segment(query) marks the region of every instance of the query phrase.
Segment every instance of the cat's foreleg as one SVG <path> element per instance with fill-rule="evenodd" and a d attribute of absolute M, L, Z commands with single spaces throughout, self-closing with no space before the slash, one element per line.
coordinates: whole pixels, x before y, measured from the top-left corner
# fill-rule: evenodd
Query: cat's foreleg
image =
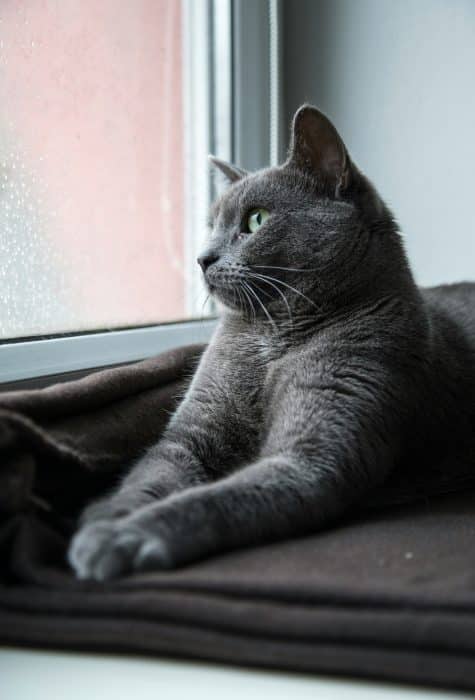
<path fill-rule="evenodd" d="M 314 412 L 315 400 L 311 412 L 299 427 L 283 418 L 275 427 L 272 443 L 279 445 L 279 451 L 263 456 L 253 463 L 217 481 L 187 489 L 141 509 L 130 516 L 111 523 L 89 550 L 77 553 L 75 568 L 79 576 L 100 579 L 106 579 L 126 572 L 158 568 L 176 567 L 219 552 L 316 531 L 337 518 L 346 508 L 380 480 L 389 469 L 394 455 L 394 449 L 388 436 L 381 431 L 381 421 L 350 412 L 358 409 L 346 401 L 338 406 L 333 399 L 331 410 Z"/>
<path fill-rule="evenodd" d="M 213 472 L 214 460 L 224 461 L 229 422 L 220 424 L 219 416 L 226 416 L 222 393 L 215 390 L 208 380 L 206 366 L 212 359 L 212 355 L 207 351 L 185 396 L 173 415 L 160 441 L 150 448 L 129 470 L 125 478 L 106 495 L 86 508 L 80 519 L 81 526 L 97 521 L 115 519 L 129 515 L 150 502 L 163 499 L 173 493 L 206 481 Z"/>
<path fill-rule="evenodd" d="M 86 507 L 81 516 L 79 522 L 83 525 L 99 520 L 114 519 L 128 515 L 145 505 L 153 501 L 162 499 L 175 492 L 207 480 L 202 466 L 185 444 L 176 443 L 171 440 L 163 440 L 152 447 L 133 465 L 126 476 L 111 492 Z"/>
<path fill-rule="evenodd" d="M 84 574 L 84 560 L 91 562 L 92 553 L 100 548 L 101 543 L 115 525 L 139 512 L 148 505 L 155 504 L 174 493 L 207 481 L 208 474 L 193 449 L 193 430 L 191 425 L 181 426 L 181 438 L 178 442 L 170 434 L 150 449 L 132 468 L 119 487 L 109 494 L 89 505 L 83 512 L 79 521 L 79 528 L 70 545 L 68 555 L 69 561 L 80 577 Z"/>
<path fill-rule="evenodd" d="M 80 518 L 78 533 L 74 537 L 69 550 L 69 560 L 79 575 L 85 575 L 96 551 L 101 549 L 103 540 L 114 527 L 115 520 L 120 524 L 143 509 L 182 491 L 208 482 L 231 468 L 233 463 L 240 455 L 241 432 L 231 419 L 233 414 L 222 405 L 226 398 L 223 392 L 198 378 L 172 418 L 161 440 L 144 455 L 132 468 L 124 480 L 111 493 L 87 507 Z M 84 561 L 89 562 L 85 569 Z"/>
<path fill-rule="evenodd" d="M 189 489 L 141 509 L 130 516 L 106 523 L 96 523 L 93 540 L 86 531 L 77 535 L 72 547 L 71 563 L 80 577 L 102 580 L 135 570 L 176 567 L 218 552 L 291 536 L 302 532 L 315 531 L 336 516 L 350 500 L 344 485 L 338 486 L 338 477 L 318 473 L 318 468 L 303 464 L 294 458 L 282 456 L 264 459 L 214 483 Z"/>

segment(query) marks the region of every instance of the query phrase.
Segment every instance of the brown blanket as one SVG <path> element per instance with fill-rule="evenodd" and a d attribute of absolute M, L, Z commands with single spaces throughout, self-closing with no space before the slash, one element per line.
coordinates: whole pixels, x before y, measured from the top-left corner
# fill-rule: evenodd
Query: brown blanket
<path fill-rule="evenodd" d="M 134 365 L 100 372 L 83 379 L 40 390 L 0 394 L 0 643 L 60 648 L 176 655 L 261 666 L 408 681 L 451 687 L 475 689 L 475 491 L 461 488 L 472 484 L 472 475 L 440 476 L 432 484 L 419 477 L 408 491 L 407 478 L 386 488 L 384 499 L 400 502 L 423 494 L 425 500 L 354 513 L 333 529 L 314 536 L 232 553 L 175 571 L 136 575 L 106 584 L 76 581 L 66 565 L 65 552 L 77 512 L 88 499 L 110 487 L 126 465 L 159 436 L 203 349 L 192 345 Z M 453 490 L 459 493 L 436 497 L 433 493 Z"/>

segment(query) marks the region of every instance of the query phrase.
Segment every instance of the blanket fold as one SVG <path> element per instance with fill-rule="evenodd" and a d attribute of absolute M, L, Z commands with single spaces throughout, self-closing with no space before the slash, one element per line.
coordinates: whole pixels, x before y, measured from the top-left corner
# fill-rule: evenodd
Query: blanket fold
<path fill-rule="evenodd" d="M 182 347 L 146 361 L 91 374 L 85 378 L 39 390 L 0 393 L 0 644 L 184 656 L 247 665 L 415 682 L 446 687 L 475 689 L 475 500 L 473 474 L 415 475 L 412 481 L 397 475 L 371 501 L 380 507 L 359 509 L 330 530 L 311 536 L 227 554 L 174 571 L 132 575 L 106 584 L 75 580 L 66 563 L 66 550 L 78 513 L 88 500 L 112 488 L 129 464 L 160 437 L 170 415 L 185 390 L 204 347 L 199 345 Z"/>

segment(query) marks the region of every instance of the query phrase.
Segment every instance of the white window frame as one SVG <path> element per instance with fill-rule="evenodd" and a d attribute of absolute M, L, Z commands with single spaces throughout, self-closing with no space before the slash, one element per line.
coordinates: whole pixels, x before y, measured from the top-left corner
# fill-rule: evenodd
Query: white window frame
<path fill-rule="evenodd" d="M 233 107 L 234 125 L 234 146 L 233 150 L 235 162 L 246 169 L 253 170 L 270 165 L 276 165 L 281 161 L 284 154 L 284 144 L 282 124 L 283 109 L 282 104 L 281 64 L 282 60 L 282 0 L 234 0 L 233 5 L 233 52 L 234 74 L 234 103 Z"/>
<path fill-rule="evenodd" d="M 203 316 L 204 293 L 196 258 L 207 236 L 205 221 L 210 200 L 215 195 L 213 180 L 206 163 L 209 152 L 252 170 L 269 164 L 280 155 L 280 72 L 274 60 L 278 53 L 280 0 L 181 0 L 183 11 L 183 51 L 185 107 L 185 155 L 187 166 L 185 181 L 185 266 L 190 272 L 186 282 L 186 311 L 196 317 Z M 54 337 L 14 340 L 0 343 L 0 387 L 7 388 L 39 378 L 67 378 L 69 374 L 140 360 L 179 345 L 209 341 L 217 321 L 211 318 L 114 331 L 80 333 Z"/>

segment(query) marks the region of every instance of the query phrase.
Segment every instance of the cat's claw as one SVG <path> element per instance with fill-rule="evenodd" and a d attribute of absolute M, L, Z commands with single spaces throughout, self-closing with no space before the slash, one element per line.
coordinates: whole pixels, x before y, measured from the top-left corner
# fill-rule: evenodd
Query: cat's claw
<path fill-rule="evenodd" d="M 126 523 L 120 520 L 114 521 L 99 521 L 91 523 L 79 530 L 72 540 L 68 554 L 68 559 L 78 578 L 105 581 L 130 573 L 155 569 L 158 570 L 172 567 L 171 560 L 164 540 L 160 537 L 132 524 Z"/>

